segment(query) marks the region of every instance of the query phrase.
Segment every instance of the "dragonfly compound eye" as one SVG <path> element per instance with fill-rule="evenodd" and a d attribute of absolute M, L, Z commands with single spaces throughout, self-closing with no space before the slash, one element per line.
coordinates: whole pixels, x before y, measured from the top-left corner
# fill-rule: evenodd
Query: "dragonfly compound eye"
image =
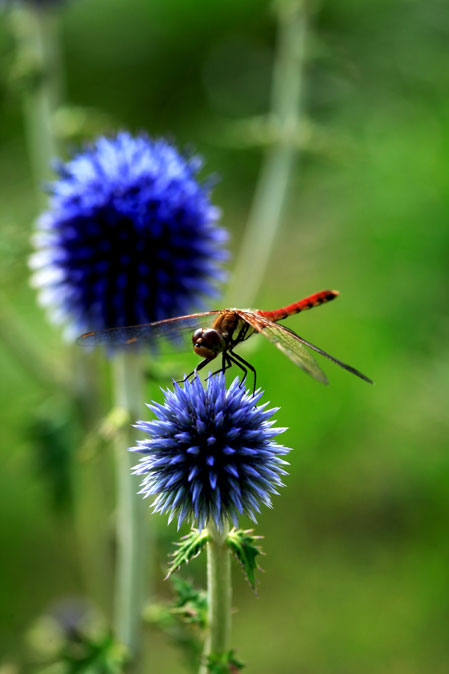
<path fill-rule="evenodd" d="M 198 328 L 192 335 L 192 341 L 194 345 L 201 341 L 201 338 L 204 332 L 204 329 L 200 328 Z"/>
<path fill-rule="evenodd" d="M 213 358 L 223 350 L 225 343 L 223 337 L 217 330 L 211 328 L 209 329 L 200 329 L 196 330 L 192 337 L 195 353 L 204 358 Z"/>

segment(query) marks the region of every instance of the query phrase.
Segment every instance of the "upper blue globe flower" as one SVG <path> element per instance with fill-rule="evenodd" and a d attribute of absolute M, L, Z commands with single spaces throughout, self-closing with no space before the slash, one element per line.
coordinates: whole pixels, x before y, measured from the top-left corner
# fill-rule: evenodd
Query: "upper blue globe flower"
<path fill-rule="evenodd" d="M 152 140 L 144 135 L 134 137 L 123 131 L 112 139 L 99 138 L 94 145 L 57 168 L 59 179 L 50 185 L 51 198 L 50 209 L 41 216 L 34 239 L 37 250 L 29 262 L 34 270 L 33 283 L 40 288 L 39 300 L 48 310 L 51 320 L 67 324 L 70 338 L 84 331 L 150 322 L 188 313 L 203 305 L 205 296 L 217 295 L 217 282 L 224 280 L 220 265 L 227 256 L 221 246 L 226 239 L 226 232 L 216 225 L 220 211 L 210 203 L 209 186 L 199 183 L 196 176 L 202 162 L 198 157 L 186 158 L 165 140 Z"/>
<path fill-rule="evenodd" d="M 239 384 L 237 377 L 227 390 L 223 374 L 209 378 L 206 390 L 198 377 L 184 385 L 184 389 L 174 383 L 174 390 L 165 390 L 165 405 L 154 403 L 148 406 L 158 418 L 152 421 L 139 421 L 136 426 L 150 436 L 131 449 L 144 455 L 134 470 L 135 474 L 144 476 L 140 493 L 156 497 L 153 503 L 154 512 L 169 512 L 169 522 L 177 515 L 179 526 L 186 517 L 191 519 L 194 525 L 202 529 L 210 517 L 220 529 L 228 518 L 237 526 L 239 514 L 245 514 L 254 519 L 260 503 L 271 506 L 270 493 L 277 493 L 277 487 L 282 486 L 281 475 L 287 474 L 281 466 L 287 463 L 280 457 L 291 451 L 274 442 L 272 438 L 287 429 L 272 427 L 274 422 L 269 419 L 278 408 L 266 410 L 266 404 L 255 406 L 263 394 L 260 389 L 254 396 L 245 391 Z"/>

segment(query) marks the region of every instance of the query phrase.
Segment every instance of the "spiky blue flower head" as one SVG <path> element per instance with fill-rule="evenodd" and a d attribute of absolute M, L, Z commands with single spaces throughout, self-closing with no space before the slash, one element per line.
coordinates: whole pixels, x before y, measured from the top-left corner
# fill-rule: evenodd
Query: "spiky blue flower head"
<path fill-rule="evenodd" d="M 101 137 L 90 147 L 57 167 L 59 179 L 50 186 L 51 197 L 50 208 L 40 218 L 34 240 L 37 250 L 29 261 L 34 270 L 33 283 L 40 289 L 39 300 L 47 308 L 51 321 L 66 324 L 69 338 L 85 331 L 150 322 L 188 313 L 204 304 L 205 297 L 217 295 L 217 282 L 224 280 L 220 266 L 226 256 L 222 246 L 227 236 L 216 224 L 220 211 L 210 203 L 210 186 L 199 182 L 196 175 L 202 163 L 199 157 L 183 157 L 173 145 L 163 140 L 153 140 L 145 135 L 134 137 L 125 131 L 112 138 Z"/>
<path fill-rule="evenodd" d="M 237 527 L 239 515 L 245 514 L 255 520 L 255 513 L 260 511 L 260 503 L 271 507 L 270 493 L 278 494 L 277 487 L 282 486 L 281 476 L 286 473 L 282 466 L 288 462 L 280 458 L 290 450 L 274 442 L 274 438 L 286 429 L 273 427 L 272 415 L 278 408 L 266 409 L 267 403 L 256 406 L 264 392 L 259 389 L 254 396 L 242 388 L 237 377 L 226 390 L 224 375 L 209 378 L 205 389 L 199 378 L 185 384 L 184 389 L 174 383 L 174 390 L 164 390 L 165 401 L 163 405 L 155 403 L 148 405 L 157 417 L 152 421 L 139 421 L 136 427 L 148 434 L 148 438 L 140 441 L 132 450 L 144 454 L 132 472 L 143 477 L 140 494 L 154 497 L 153 506 L 154 512 L 169 513 L 169 522 L 177 516 L 179 526 L 186 517 L 201 530 L 211 517 L 219 529 L 229 518 Z"/>

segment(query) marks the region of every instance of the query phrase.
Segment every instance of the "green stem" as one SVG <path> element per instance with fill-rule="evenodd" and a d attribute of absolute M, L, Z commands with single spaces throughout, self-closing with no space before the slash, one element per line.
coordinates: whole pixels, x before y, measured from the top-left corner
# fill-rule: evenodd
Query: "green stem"
<path fill-rule="evenodd" d="M 117 498 L 117 548 L 115 602 L 115 629 L 118 640 L 126 645 L 134 662 L 139 651 L 142 607 L 145 599 L 146 577 L 148 506 L 138 493 L 139 487 L 139 479 L 131 473 L 131 468 L 137 463 L 135 454 L 127 450 L 136 444 L 137 431 L 129 425 L 142 417 L 143 383 L 141 360 L 137 353 L 122 353 L 115 356 L 113 366 L 114 373 L 115 403 L 117 407 L 127 411 L 130 421 L 119 435 L 116 444 Z"/>
<path fill-rule="evenodd" d="M 50 361 L 45 355 L 42 349 L 37 346 L 36 341 L 28 332 L 29 328 L 10 304 L 6 295 L 0 294 L 0 341 L 10 354 L 22 366 L 25 373 L 35 379 L 43 389 L 47 391 L 52 387 L 59 387 L 66 395 L 73 395 L 68 370 L 57 363 Z"/>
<path fill-rule="evenodd" d="M 58 154 L 52 127 L 52 117 L 60 101 L 61 77 L 59 50 L 58 28 L 55 16 L 48 7 L 31 4 L 19 7 L 11 11 L 11 27 L 16 43 L 16 68 L 25 75 L 22 85 L 24 89 L 23 95 L 24 123 L 26 132 L 28 152 L 33 171 L 34 184 L 39 205 L 44 206 L 46 199 L 41 186 L 50 176 L 50 162 Z M 20 363 L 47 389 L 50 382 L 57 382 L 71 394 L 71 385 L 67 378 L 67 370 L 63 373 L 48 363 L 44 355 L 39 351 L 23 326 L 12 304 L 6 297 L 1 297 L 3 309 L 0 313 L 0 340 Z"/>
<path fill-rule="evenodd" d="M 228 526 L 221 533 L 211 519 L 206 527 L 211 539 L 207 545 L 208 554 L 207 561 L 208 605 L 208 616 L 209 630 L 199 674 L 205 674 L 209 671 L 207 665 L 207 657 L 211 655 L 223 655 L 230 650 L 231 606 L 232 597 L 231 576 L 231 565 L 230 552 L 226 542 Z"/>
<path fill-rule="evenodd" d="M 28 78 L 25 82 L 26 89 L 24 93 L 24 118 L 30 158 L 39 205 L 44 206 L 47 200 L 42 191 L 42 183 L 51 177 L 51 161 L 60 155 L 52 127 L 54 114 L 61 102 L 62 76 L 58 23 L 57 18 L 52 9 L 44 5 L 40 7 L 34 3 L 20 8 L 14 13 L 13 22 L 17 44 L 17 60 L 28 73 Z"/>
<path fill-rule="evenodd" d="M 233 306 L 237 301 L 242 306 L 251 306 L 265 276 L 271 249 L 281 220 L 281 216 L 296 150 L 293 141 L 297 134 L 299 119 L 299 111 L 302 88 L 306 32 L 306 14 L 303 0 L 284 0 L 277 3 L 278 27 L 278 47 L 274 67 L 272 89 L 271 115 L 278 129 L 277 139 L 266 156 L 259 178 L 231 284 L 229 288 L 226 306 Z M 257 264 L 248 264 L 249 260 L 257 261 Z"/>
<path fill-rule="evenodd" d="M 63 153 L 54 132 L 53 118 L 62 101 L 64 84 L 59 32 L 59 18 L 57 10 L 44 3 L 23 3 L 11 12 L 11 24 L 16 43 L 16 64 L 22 76 L 24 128 L 38 207 L 44 208 L 47 198 L 42 189 L 44 183 L 52 177 L 51 162 Z M 97 354 L 85 354 L 75 345 L 64 354 L 68 363 L 64 368 L 47 365 L 46 359 L 35 347 L 11 305 L 4 303 L 0 318 L 7 312 L 9 330 L 0 327 L 0 340 L 9 350 L 41 383 L 45 391 L 55 382 L 72 401 L 79 421 L 84 430 L 91 431 L 100 417 L 100 375 Z M 78 461 L 74 464 L 73 479 L 76 496 L 74 502 L 75 528 L 79 543 L 81 563 L 85 584 L 93 598 L 102 608 L 105 613 L 110 613 L 110 590 L 107 586 L 111 571 L 105 565 L 109 559 L 107 533 L 101 516 L 106 512 L 105 492 L 101 490 L 99 474 L 104 467 L 97 462 L 88 464 Z"/>

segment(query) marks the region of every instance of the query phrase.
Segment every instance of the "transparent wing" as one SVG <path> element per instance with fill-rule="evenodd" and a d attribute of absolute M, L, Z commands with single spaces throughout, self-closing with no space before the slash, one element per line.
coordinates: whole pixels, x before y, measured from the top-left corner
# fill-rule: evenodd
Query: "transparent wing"
<path fill-rule="evenodd" d="M 320 348 L 314 345 L 284 326 L 280 326 L 290 333 L 298 340 L 303 344 L 309 348 L 313 350 L 344 369 L 365 381 L 368 383 L 374 384 L 372 380 L 361 372 L 355 368 L 347 364 L 332 356 Z"/>
<path fill-rule="evenodd" d="M 246 321 L 258 332 L 263 335 L 280 350 L 286 355 L 298 366 L 315 379 L 325 384 L 329 384 L 327 378 L 313 357 L 303 345 L 297 335 L 286 329 L 285 326 L 273 322 L 256 314 L 244 311 L 236 310 L 237 314 Z"/>
<path fill-rule="evenodd" d="M 214 311 L 203 312 L 140 325 L 112 328 L 94 332 L 89 332 L 82 335 L 77 339 L 77 344 L 88 347 L 99 345 L 111 346 L 140 345 L 146 343 L 154 343 L 161 339 L 167 340 L 176 343 L 185 332 L 192 332 L 195 328 L 211 324 L 211 317 L 221 312 L 218 310 Z"/>
<path fill-rule="evenodd" d="M 259 315 L 243 311 L 238 311 L 239 315 L 260 333 L 273 343 L 291 359 L 296 364 L 317 380 L 327 384 L 327 379 L 325 375 L 314 359 L 305 347 L 307 347 L 348 371 L 358 377 L 369 383 L 374 383 L 368 377 L 356 369 L 332 356 L 323 350 L 304 339 L 285 326 L 271 321 Z"/>

